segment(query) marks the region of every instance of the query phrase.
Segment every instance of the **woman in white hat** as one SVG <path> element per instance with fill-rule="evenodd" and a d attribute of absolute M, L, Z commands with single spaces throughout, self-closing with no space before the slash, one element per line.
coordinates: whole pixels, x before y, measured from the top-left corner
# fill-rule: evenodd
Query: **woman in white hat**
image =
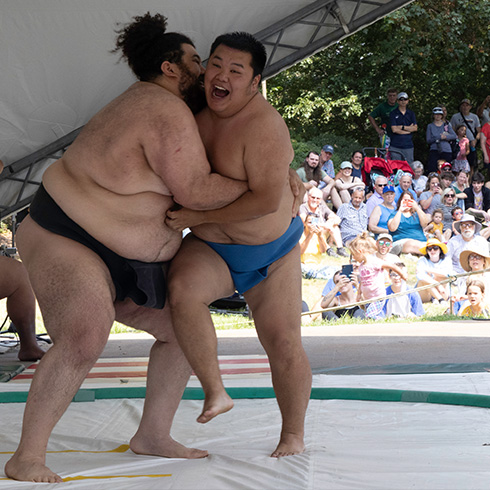
<path fill-rule="evenodd" d="M 353 168 L 352 163 L 348 161 L 343 161 L 340 166 L 340 175 L 335 181 L 335 186 L 341 198 L 343 203 L 347 203 L 351 201 L 351 194 L 353 189 L 357 187 L 364 187 L 363 181 L 357 177 L 353 177 L 352 174 Z"/>
<path fill-rule="evenodd" d="M 436 304 L 447 301 L 449 297 L 449 284 L 437 284 L 453 273 L 451 261 L 446 255 L 448 250 L 446 245 L 436 238 L 430 238 L 425 245 L 419 252 L 423 255 L 418 261 L 416 267 L 417 287 L 428 285 L 435 285 L 432 288 L 419 291 L 422 301 L 427 302 L 431 301 Z"/>
<path fill-rule="evenodd" d="M 467 272 L 483 271 L 490 268 L 490 255 L 488 245 L 482 246 L 478 243 L 471 243 L 466 249 L 461 252 L 460 257 L 460 263 L 462 268 Z M 479 274 L 474 274 L 468 277 L 468 281 L 475 279 L 481 280 L 484 284 L 488 296 L 490 293 L 490 271 Z"/>

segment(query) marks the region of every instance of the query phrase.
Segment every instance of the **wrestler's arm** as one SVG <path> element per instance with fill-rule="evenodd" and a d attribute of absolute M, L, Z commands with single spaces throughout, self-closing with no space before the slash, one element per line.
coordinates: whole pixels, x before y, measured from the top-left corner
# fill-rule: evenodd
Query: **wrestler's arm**
<path fill-rule="evenodd" d="M 171 193 L 175 202 L 185 207 L 200 210 L 211 209 L 224 206 L 235 200 L 248 189 L 247 182 L 234 180 L 212 172 L 194 117 L 186 105 L 180 100 L 167 101 L 164 113 L 172 116 L 162 116 L 157 120 L 153 120 L 143 143 L 143 148 L 149 164 L 157 175 L 159 175 Z"/>
<path fill-rule="evenodd" d="M 217 209 L 199 212 L 187 209 L 167 212 L 167 224 L 174 229 L 181 229 L 205 223 L 218 223 L 239 222 L 256 218 L 273 213 L 278 210 L 284 190 L 284 186 L 290 187 L 288 178 L 289 166 L 294 154 L 292 149 L 288 129 L 281 119 L 280 125 L 275 118 L 274 121 L 265 121 L 247 129 L 246 141 L 250 142 L 244 146 L 244 165 L 248 180 L 248 190 L 238 199 L 227 206 Z"/>

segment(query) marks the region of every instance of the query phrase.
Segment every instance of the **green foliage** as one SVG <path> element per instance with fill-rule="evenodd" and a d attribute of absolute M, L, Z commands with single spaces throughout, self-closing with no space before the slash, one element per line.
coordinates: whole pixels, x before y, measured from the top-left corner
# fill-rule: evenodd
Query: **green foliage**
<path fill-rule="evenodd" d="M 431 108 L 438 104 L 446 104 L 449 116 L 458 110 L 459 101 L 466 96 L 473 101 L 473 112 L 489 92 L 490 32 L 490 2 L 463 0 L 418 0 L 310 58 L 306 59 L 268 81 L 268 97 L 284 117 L 294 139 L 308 141 L 322 134 L 344 135 L 358 141 L 361 146 L 374 146 L 378 144 L 377 136 L 367 121 L 367 114 L 385 98 L 386 90 L 391 87 L 408 92 L 411 98 L 409 107 L 416 113 L 420 129 L 414 137 L 416 155 L 423 157 L 428 151 L 425 141 L 425 127 L 431 120 Z"/>

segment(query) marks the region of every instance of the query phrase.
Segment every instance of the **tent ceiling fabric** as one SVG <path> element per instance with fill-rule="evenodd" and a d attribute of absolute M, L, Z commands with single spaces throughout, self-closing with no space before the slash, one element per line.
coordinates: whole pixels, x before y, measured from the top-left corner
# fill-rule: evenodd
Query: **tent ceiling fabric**
<path fill-rule="evenodd" d="M 0 75 L 0 157 L 8 167 L 0 176 L 0 218 L 4 218 L 27 205 L 37 188 L 45 168 L 60 155 L 73 138 L 69 135 L 85 124 L 98 110 L 124 90 L 135 80 L 127 66 L 111 51 L 114 46 L 116 23 L 127 23 L 135 16 L 147 12 L 164 14 L 168 19 L 170 30 L 183 32 L 193 39 L 201 56 L 205 59 L 214 37 L 224 32 L 242 30 L 254 33 L 267 47 L 269 58 L 265 73 L 269 77 L 409 3 L 412 0 L 318 0 L 313 2 L 286 0 L 82 0 L 0 0 L 0 60 L 2 68 Z M 49 145 L 49 151 L 37 152 Z"/>

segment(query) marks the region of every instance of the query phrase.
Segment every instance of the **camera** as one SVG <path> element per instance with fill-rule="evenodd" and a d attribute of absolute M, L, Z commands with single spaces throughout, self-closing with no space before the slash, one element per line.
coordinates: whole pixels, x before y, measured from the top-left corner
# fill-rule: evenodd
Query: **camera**
<path fill-rule="evenodd" d="M 8 247 L 4 244 L 0 245 L 0 254 L 1 256 L 5 256 L 10 258 L 14 258 L 17 253 L 17 251 L 16 247 Z"/>

